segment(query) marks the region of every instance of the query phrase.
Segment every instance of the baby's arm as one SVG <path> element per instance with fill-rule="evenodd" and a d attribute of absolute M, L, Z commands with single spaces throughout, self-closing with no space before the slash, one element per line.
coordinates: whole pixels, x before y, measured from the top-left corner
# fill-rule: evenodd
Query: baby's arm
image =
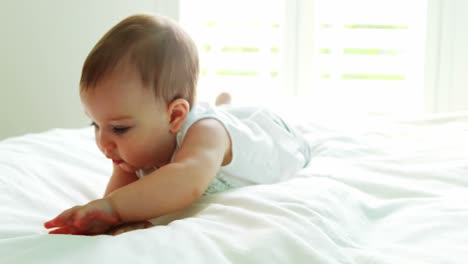
<path fill-rule="evenodd" d="M 99 234 L 107 231 L 112 227 L 121 223 L 147 220 L 182 209 L 192 204 L 201 196 L 217 173 L 221 165 L 230 162 L 231 156 L 230 138 L 223 125 L 214 119 L 204 119 L 194 124 L 189 130 L 181 147 L 175 156 L 173 162 L 158 169 L 141 180 L 130 183 L 112 192 L 104 198 L 93 201 L 83 206 L 71 208 L 45 224 L 46 228 L 58 227 L 49 233 L 62 234 Z"/>
<path fill-rule="evenodd" d="M 131 183 L 137 180 L 138 180 L 138 178 L 135 173 L 129 173 L 125 171 L 122 170 L 118 165 L 114 164 L 113 165 L 113 173 L 108 183 L 107 187 L 105 191 L 104 196 L 105 197 L 111 193 L 115 190 L 121 187 Z"/>
<path fill-rule="evenodd" d="M 129 222 L 146 220 L 182 209 L 192 204 L 202 195 L 218 171 L 223 162 L 229 161 L 230 154 L 230 141 L 229 136 L 223 125 L 219 121 L 212 119 L 204 119 L 194 124 L 188 131 L 181 147 L 175 156 L 173 162 L 157 170 L 140 180 L 125 186 L 115 191 L 105 198 L 111 205 L 122 222 Z"/>

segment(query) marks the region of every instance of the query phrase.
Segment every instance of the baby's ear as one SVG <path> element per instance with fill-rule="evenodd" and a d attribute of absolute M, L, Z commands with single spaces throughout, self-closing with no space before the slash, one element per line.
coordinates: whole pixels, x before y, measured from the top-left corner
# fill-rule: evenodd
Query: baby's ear
<path fill-rule="evenodd" d="M 190 106 L 187 100 L 183 99 L 176 99 L 170 103 L 168 107 L 168 111 L 170 118 L 170 132 L 173 133 L 177 133 L 181 128 L 188 115 L 190 110 Z"/>

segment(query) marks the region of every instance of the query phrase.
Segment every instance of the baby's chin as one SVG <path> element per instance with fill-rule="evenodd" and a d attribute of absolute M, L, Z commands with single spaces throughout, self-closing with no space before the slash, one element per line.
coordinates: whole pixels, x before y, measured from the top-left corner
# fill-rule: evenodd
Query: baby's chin
<path fill-rule="evenodd" d="M 134 167 L 128 164 L 128 163 L 123 162 L 119 164 L 118 163 L 119 168 L 128 173 L 135 173 L 137 169 L 137 168 Z"/>

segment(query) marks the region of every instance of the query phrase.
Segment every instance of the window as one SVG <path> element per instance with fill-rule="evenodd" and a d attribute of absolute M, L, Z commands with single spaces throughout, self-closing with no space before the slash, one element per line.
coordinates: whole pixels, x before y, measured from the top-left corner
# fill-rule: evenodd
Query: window
<path fill-rule="evenodd" d="M 180 21 L 194 39 L 199 49 L 201 64 L 201 74 L 199 84 L 199 97 L 206 99 L 212 98 L 221 91 L 228 91 L 243 102 L 257 101 L 259 96 L 267 94 L 278 94 L 283 87 L 283 77 L 284 60 L 283 51 L 284 40 L 283 36 L 284 24 L 284 0 L 238 0 L 234 1 L 228 0 L 181 0 Z"/>
<path fill-rule="evenodd" d="M 426 12 L 425 0 L 395 0 L 391 1 L 381 0 L 356 0 L 350 1 L 324 0 L 315 1 L 315 5 L 310 9 L 303 12 L 311 14 L 313 27 L 311 41 L 313 49 L 304 48 L 300 51 L 304 56 L 309 57 L 311 66 L 301 70 L 306 74 L 304 78 L 310 78 L 301 85 L 309 84 L 301 88 L 302 94 L 308 94 L 313 98 L 317 98 L 316 102 L 335 102 L 336 106 L 342 106 L 346 109 L 359 109 L 375 112 L 412 112 L 424 110 L 424 63 Z"/>
<path fill-rule="evenodd" d="M 200 0 L 196 1 L 180 0 L 180 21 L 194 38 L 200 51 L 201 69 L 199 97 L 211 100 L 220 91 L 230 91 L 239 102 L 258 102 L 259 97 L 269 99 L 288 96 L 299 96 L 316 105 L 338 108 L 346 111 L 350 109 L 377 112 L 422 111 L 424 106 L 424 59 L 426 12 L 426 0 L 352 0 L 236 0 Z"/>

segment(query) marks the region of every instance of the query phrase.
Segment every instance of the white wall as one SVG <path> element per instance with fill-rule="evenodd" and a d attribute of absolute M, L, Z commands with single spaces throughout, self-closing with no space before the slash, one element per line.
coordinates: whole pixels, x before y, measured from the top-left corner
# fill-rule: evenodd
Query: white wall
<path fill-rule="evenodd" d="M 428 42 L 426 72 L 426 103 L 427 109 L 436 112 L 459 111 L 468 111 L 468 36 L 467 32 L 468 24 L 468 1 L 464 0 L 429 0 L 429 7 Z"/>
<path fill-rule="evenodd" d="M 444 4 L 451 4 L 451 10 L 453 10 L 453 14 L 445 18 L 452 29 L 452 35 L 443 48 L 443 57 L 448 56 L 452 57 L 452 64 L 447 66 L 447 72 L 444 73 L 448 75 L 447 89 L 447 93 L 445 101 L 441 102 L 440 111 L 453 111 L 468 110 L 468 1 L 464 0 L 456 0 L 454 1 L 445 1 Z"/>
<path fill-rule="evenodd" d="M 82 64 L 88 53 L 101 36 L 118 21 L 131 14 L 141 12 L 155 12 L 158 7 L 164 12 L 170 11 L 170 6 L 154 0 L 82 0 L 76 1 L 54 0 L 29 1 L 24 0 L 1 0 L 0 5 L 0 72 L 0 139 L 31 132 L 38 132 L 57 127 L 81 127 L 88 124 L 81 107 L 78 94 L 78 86 Z"/>

